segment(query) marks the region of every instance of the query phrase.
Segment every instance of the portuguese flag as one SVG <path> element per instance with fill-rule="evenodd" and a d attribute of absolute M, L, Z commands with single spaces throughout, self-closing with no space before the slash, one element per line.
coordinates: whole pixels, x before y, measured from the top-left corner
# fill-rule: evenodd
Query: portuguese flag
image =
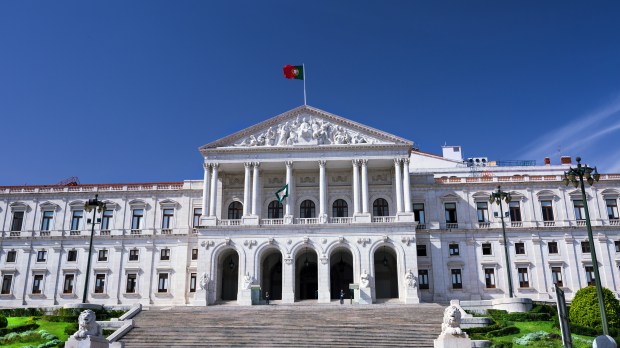
<path fill-rule="evenodd" d="M 304 78 L 303 65 L 297 66 L 287 65 L 283 67 L 284 76 L 288 79 L 295 79 L 304 80 Z"/>

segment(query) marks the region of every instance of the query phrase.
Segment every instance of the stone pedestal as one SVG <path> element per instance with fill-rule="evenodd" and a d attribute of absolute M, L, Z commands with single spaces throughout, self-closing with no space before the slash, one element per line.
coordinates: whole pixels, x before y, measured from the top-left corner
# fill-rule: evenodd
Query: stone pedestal
<path fill-rule="evenodd" d="M 611 337 L 607 335 L 600 335 L 602 336 L 597 336 L 593 342 L 592 348 L 616 348 L 618 347 L 614 339 Z"/>
<path fill-rule="evenodd" d="M 192 305 L 197 306 L 206 306 L 208 305 L 207 294 L 207 290 L 205 289 L 197 289 L 197 290 L 194 296 L 194 300 L 192 301 Z"/>
<path fill-rule="evenodd" d="M 237 303 L 240 305 L 252 305 L 252 293 L 251 289 L 244 289 L 239 291 L 238 296 Z"/>
<path fill-rule="evenodd" d="M 285 215 L 287 216 L 284 216 L 284 224 L 293 224 L 293 216 L 289 215 Z"/>
<path fill-rule="evenodd" d="M 371 215 L 368 213 L 358 213 L 354 215 L 353 219 L 355 223 L 371 223 L 372 217 L 371 219 Z"/>
<path fill-rule="evenodd" d="M 243 216 L 242 219 L 242 224 L 245 225 L 253 225 L 258 226 L 260 221 L 259 217 L 254 215 L 249 215 L 251 216 Z"/>
<path fill-rule="evenodd" d="M 418 293 L 418 289 L 417 287 L 413 288 L 410 287 L 406 287 L 405 292 L 405 297 L 404 302 L 407 304 L 419 304 L 420 302 L 419 296 Z"/>
<path fill-rule="evenodd" d="M 99 336 L 88 336 L 82 339 L 77 339 L 71 336 L 65 344 L 65 348 L 109 348 L 110 345 L 106 338 Z"/>
<path fill-rule="evenodd" d="M 213 216 L 208 216 L 206 217 L 202 216 L 200 221 L 202 227 L 203 226 L 217 226 L 217 217 Z"/>
<path fill-rule="evenodd" d="M 441 334 L 434 342 L 434 348 L 471 348 L 472 344 L 471 339 L 465 334 L 461 335 Z"/>
<path fill-rule="evenodd" d="M 358 291 L 359 291 L 358 302 L 360 304 L 371 304 L 373 303 L 372 296 L 372 288 L 368 287 L 360 287 Z"/>

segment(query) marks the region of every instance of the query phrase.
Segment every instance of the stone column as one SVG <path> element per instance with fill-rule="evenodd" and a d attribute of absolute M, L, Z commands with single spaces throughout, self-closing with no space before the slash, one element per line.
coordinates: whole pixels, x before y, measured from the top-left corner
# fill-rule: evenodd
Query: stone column
<path fill-rule="evenodd" d="M 326 160 L 319 160 L 320 174 L 320 185 L 319 194 L 320 198 L 319 201 L 319 222 L 327 222 L 327 216 L 326 212 L 327 204 L 327 193 L 326 166 Z"/>
<path fill-rule="evenodd" d="M 216 217 L 217 195 L 218 176 L 218 172 L 219 164 L 215 163 L 211 165 L 212 167 L 212 171 L 210 193 L 209 216 Z"/>
<path fill-rule="evenodd" d="M 259 186 L 259 169 L 260 163 L 256 161 L 253 165 L 253 173 L 252 196 L 252 203 L 251 207 L 252 215 L 254 216 L 258 216 L 258 208 L 260 191 Z"/>
<path fill-rule="evenodd" d="M 251 202 L 250 187 L 251 189 L 251 168 L 252 164 L 248 162 L 247 161 L 244 165 L 245 170 L 244 191 L 243 212 L 243 216 L 246 217 L 248 216 L 250 212 Z"/>
<path fill-rule="evenodd" d="M 404 207 L 404 211 L 408 213 L 412 213 L 412 207 L 410 193 L 410 186 L 409 163 L 409 158 L 405 158 L 403 161 L 403 191 Z"/>
<path fill-rule="evenodd" d="M 204 170 L 203 192 L 202 203 L 202 212 L 201 216 L 209 216 L 208 203 L 209 195 L 210 189 L 209 191 L 211 165 L 206 163 L 203 164 Z"/>
<path fill-rule="evenodd" d="M 326 256 L 320 256 L 317 251 L 317 267 L 318 275 L 317 273 L 318 281 L 318 303 L 331 303 L 330 287 L 329 260 Z M 336 291 L 339 293 L 340 289 L 331 289 L 331 291 Z M 342 289 L 346 292 L 349 289 Z"/>
<path fill-rule="evenodd" d="M 359 201 L 360 201 L 359 196 L 359 185 L 360 187 L 359 178 L 359 160 L 355 159 L 352 161 L 353 167 L 353 192 L 354 214 L 359 214 L 360 212 Z"/>
<path fill-rule="evenodd" d="M 396 199 L 397 213 L 401 213 L 403 211 L 402 206 L 402 187 L 401 164 L 401 159 L 399 158 L 395 158 L 394 161 L 395 177 L 395 181 Z"/>
<path fill-rule="evenodd" d="M 362 211 L 365 215 L 369 213 L 368 200 L 368 181 L 367 168 L 368 160 L 364 158 L 361 162 L 361 169 L 362 193 L 361 197 L 362 205 Z"/>
<path fill-rule="evenodd" d="M 294 214 L 291 203 L 292 199 L 292 188 L 293 184 L 292 180 L 293 180 L 292 176 L 293 162 L 291 161 L 285 161 L 286 169 L 286 183 L 288 186 L 289 197 L 285 198 L 285 223 L 292 224 L 292 215 Z"/>
<path fill-rule="evenodd" d="M 295 299 L 295 267 L 292 259 L 290 255 L 285 256 L 287 257 L 283 257 L 282 272 L 282 303 L 294 303 Z"/>

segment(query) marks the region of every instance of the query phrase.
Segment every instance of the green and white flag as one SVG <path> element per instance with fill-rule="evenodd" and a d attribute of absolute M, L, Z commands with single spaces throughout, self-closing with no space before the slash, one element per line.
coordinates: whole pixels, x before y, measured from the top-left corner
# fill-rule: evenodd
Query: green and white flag
<path fill-rule="evenodd" d="M 288 183 L 279 190 L 275 193 L 276 198 L 278 199 L 279 203 L 282 203 L 285 198 L 288 197 L 289 193 Z"/>

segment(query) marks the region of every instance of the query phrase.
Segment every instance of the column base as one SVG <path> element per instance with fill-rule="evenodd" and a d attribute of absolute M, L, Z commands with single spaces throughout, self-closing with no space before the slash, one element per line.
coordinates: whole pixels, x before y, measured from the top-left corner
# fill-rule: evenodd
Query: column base
<path fill-rule="evenodd" d="M 213 226 L 217 226 L 217 217 L 213 216 L 207 216 L 205 217 L 201 217 L 200 221 L 200 225 L 203 226 L 209 226 L 209 227 Z"/>
<path fill-rule="evenodd" d="M 317 217 L 319 218 L 319 222 L 322 223 L 329 223 L 327 214 L 321 214 Z"/>
<path fill-rule="evenodd" d="M 372 221 L 372 217 L 370 213 L 356 213 L 355 215 L 354 213 L 353 219 L 354 223 L 371 223 Z"/>
<path fill-rule="evenodd" d="M 252 225 L 257 226 L 260 224 L 260 220 L 258 216 L 254 215 L 250 215 L 248 216 L 243 216 L 242 219 L 242 224 L 245 225 Z"/>
<path fill-rule="evenodd" d="M 251 306 L 252 304 L 251 291 L 252 293 L 251 289 L 243 289 L 238 292 L 237 303 L 240 305 Z"/>
<path fill-rule="evenodd" d="M 293 224 L 293 216 L 291 215 L 288 215 L 284 216 L 284 224 Z"/>
<path fill-rule="evenodd" d="M 372 304 L 373 302 L 372 292 L 372 288 L 368 287 L 360 287 L 359 290 L 356 290 L 356 295 L 358 295 L 357 300 L 358 298 L 358 304 Z M 359 291 L 359 296 L 357 292 L 357 291 Z"/>

